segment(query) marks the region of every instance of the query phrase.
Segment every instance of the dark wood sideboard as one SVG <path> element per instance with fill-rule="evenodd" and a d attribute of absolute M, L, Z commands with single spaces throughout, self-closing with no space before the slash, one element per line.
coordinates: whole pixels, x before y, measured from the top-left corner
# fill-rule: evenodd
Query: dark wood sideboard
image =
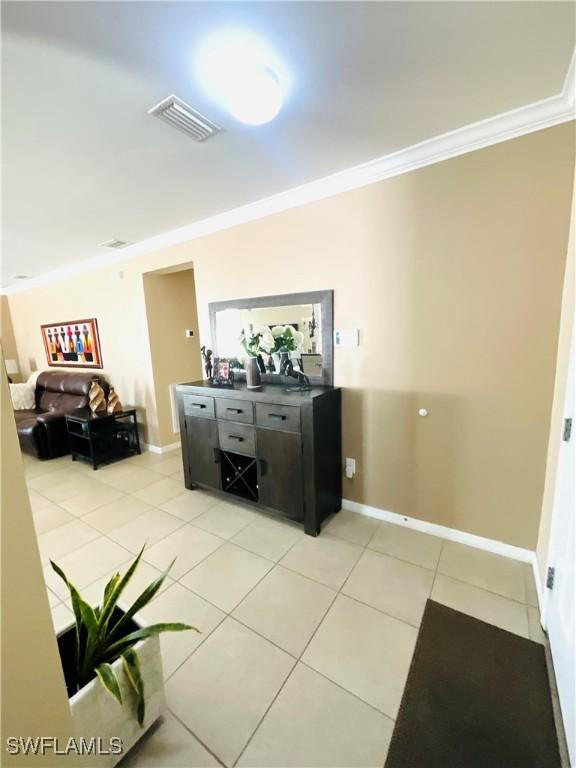
<path fill-rule="evenodd" d="M 328 386 L 315 386 L 309 392 L 292 390 L 281 384 L 265 384 L 260 391 L 248 390 L 244 381 L 235 383 L 233 388 L 218 387 L 201 381 L 176 386 L 179 413 L 185 483 L 187 489 L 198 487 L 213 489 L 227 496 L 232 496 L 302 523 L 306 533 L 315 536 L 319 534 L 322 521 L 341 507 L 342 485 L 341 431 L 341 389 Z"/>

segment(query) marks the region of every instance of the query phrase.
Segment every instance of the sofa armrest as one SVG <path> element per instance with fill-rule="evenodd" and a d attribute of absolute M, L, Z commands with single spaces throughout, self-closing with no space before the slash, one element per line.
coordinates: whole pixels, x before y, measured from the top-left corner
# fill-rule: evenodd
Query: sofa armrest
<path fill-rule="evenodd" d="M 69 452 L 68 432 L 65 418 L 66 414 L 61 411 L 55 410 L 39 414 L 36 418 L 44 433 L 48 452 L 48 456 L 59 456 Z"/>
<path fill-rule="evenodd" d="M 59 412 L 61 411 L 48 411 L 37 415 L 37 421 L 43 424 L 49 425 L 51 423 L 57 422 L 61 420 L 64 421 L 65 419 L 65 413 Z"/>

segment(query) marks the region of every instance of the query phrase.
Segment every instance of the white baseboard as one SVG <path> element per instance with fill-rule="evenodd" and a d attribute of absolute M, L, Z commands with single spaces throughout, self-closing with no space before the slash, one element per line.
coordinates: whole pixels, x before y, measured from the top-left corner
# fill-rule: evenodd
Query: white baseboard
<path fill-rule="evenodd" d="M 539 609 L 541 623 L 544 629 L 545 614 L 544 595 L 544 586 L 541 581 L 539 565 L 536 552 L 533 552 L 532 564 L 533 576 L 536 589 Z"/>
<path fill-rule="evenodd" d="M 180 448 L 181 443 L 179 441 L 165 446 L 158 446 L 141 442 L 142 449 L 156 454 L 164 454 L 176 449 Z"/>
<path fill-rule="evenodd" d="M 342 499 L 342 508 L 381 520 L 406 527 L 452 541 L 457 542 L 523 562 L 530 563 L 535 569 L 535 552 L 508 544 L 459 530 L 402 515 L 346 499 Z M 539 581 L 537 580 L 536 584 L 539 589 Z"/>

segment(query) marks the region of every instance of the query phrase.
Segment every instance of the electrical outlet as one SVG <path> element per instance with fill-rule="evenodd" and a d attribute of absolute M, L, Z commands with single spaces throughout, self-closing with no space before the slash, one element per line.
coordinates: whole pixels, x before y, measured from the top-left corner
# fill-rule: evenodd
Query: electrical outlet
<path fill-rule="evenodd" d="M 345 458 L 345 472 L 347 479 L 352 479 L 356 472 L 356 462 L 354 458 Z"/>

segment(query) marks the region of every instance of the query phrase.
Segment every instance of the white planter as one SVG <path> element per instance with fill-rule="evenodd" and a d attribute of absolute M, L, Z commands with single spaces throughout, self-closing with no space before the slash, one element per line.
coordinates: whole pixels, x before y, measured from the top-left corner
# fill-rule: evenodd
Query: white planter
<path fill-rule="evenodd" d="M 92 758 L 94 766 L 115 766 L 144 734 L 161 714 L 165 707 L 165 691 L 159 637 L 155 635 L 140 642 L 133 647 L 139 659 L 144 688 L 145 708 L 145 717 L 143 726 L 139 725 L 136 714 L 136 697 L 124 671 L 121 659 L 116 660 L 112 666 L 119 682 L 123 703 L 122 705 L 106 690 L 98 678 L 92 680 L 69 699 L 73 725 L 73 735 L 77 742 L 81 737 L 89 741 L 93 736 L 107 749 L 111 736 L 122 740 L 122 753 L 106 755 L 99 758 Z"/>

